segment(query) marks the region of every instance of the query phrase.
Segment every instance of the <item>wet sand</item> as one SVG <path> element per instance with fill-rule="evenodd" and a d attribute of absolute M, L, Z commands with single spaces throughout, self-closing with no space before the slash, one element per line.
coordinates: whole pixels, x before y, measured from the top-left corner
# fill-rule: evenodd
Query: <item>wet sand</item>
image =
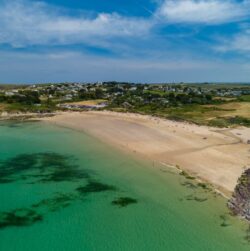
<path fill-rule="evenodd" d="M 118 113 L 106 111 L 98 112 L 90 111 L 92 112 L 66 112 L 50 118 L 43 118 L 44 121 L 77 130 L 83 131 L 107 143 L 119 148 L 133 153 L 142 158 L 159 162 L 185 170 L 196 177 L 213 184 L 215 188 L 228 195 L 233 191 L 239 177 L 245 168 L 250 166 L 250 145 L 247 143 L 250 138 L 250 128 L 222 129 L 196 125 L 183 122 L 177 122 L 143 115 L 127 113 Z"/>

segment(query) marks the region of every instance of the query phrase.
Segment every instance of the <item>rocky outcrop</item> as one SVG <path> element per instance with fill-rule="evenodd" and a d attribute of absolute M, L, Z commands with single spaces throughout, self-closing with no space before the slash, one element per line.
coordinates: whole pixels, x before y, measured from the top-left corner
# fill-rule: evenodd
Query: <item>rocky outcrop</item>
<path fill-rule="evenodd" d="M 232 197 L 228 202 L 228 206 L 235 215 L 238 215 L 243 217 L 250 221 L 250 169 L 247 169 L 242 175 L 239 179 L 236 187 Z"/>

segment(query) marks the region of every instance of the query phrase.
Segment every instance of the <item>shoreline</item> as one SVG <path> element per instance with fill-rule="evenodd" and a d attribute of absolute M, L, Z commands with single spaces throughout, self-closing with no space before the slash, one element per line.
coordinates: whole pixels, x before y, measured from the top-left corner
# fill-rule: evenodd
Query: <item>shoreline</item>
<path fill-rule="evenodd" d="M 187 177 L 192 177 L 192 181 L 193 179 L 198 185 L 198 183 L 208 185 L 211 190 L 216 194 L 221 196 L 226 199 L 230 199 L 232 193 L 218 186 L 216 188 L 212 183 L 205 179 L 197 176 L 194 175 L 196 174 L 187 173 L 184 167 L 183 169 L 178 166 L 176 166 L 155 160 L 147 157 L 142 154 L 138 153 L 135 151 L 131 151 L 127 149 L 123 146 L 120 146 L 108 143 L 99 138 L 95 137 L 94 135 L 89 133 L 85 131 L 55 123 L 48 122 L 51 124 L 55 125 L 62 128 L 68 129 L 79 132 L 80 133 L 84 133 L 89 136 L 93 137 L 97 140 L 100 140 L 103 144 L 107 144 L 111 147 L 115 148 L 117 150 L 122 152 L 127 155 L 136 159 L 137 160 L 142 161 L 147 163 L 147 166 L 150 165 L 152 166 L 149 168 L 158 168 L 154 170 L 157 170 L 163 172 L 173 172 L 181 176 L 183 176 L 187 178 L 185 179 L 190 179 Z M 186 172 L 186 175 L 183 175 L 182 172 Z M 49 121 L 45 121 L 42 118 L 43 122 L 47 122 Z"/>
<path fill-rule="evenodd" d="M 198 180 L 211 184 L 213 188 L 223 194 L 226 198 L 230 197 L 236 185 L 238 178 L 249 164 L 249 146 L 245 143 L 249 134 L 250 136 L 250 128 L 245 128 L 221 129 L 203 126 L 199 126 L 185 122 L 177 122 L 146 115 L 105 111 L 91 111 L 87 112 L 65 112 L 49 118 L 43 118 L 40 120 L 86 133 L 127 153 L 131 153 L 139 158 L 157 162 L 164 165 L 174 167 L 182 172 L 182 170 L 193 176 Z M 245 132 L 240 135 L 239 131 Z"/>
<path fill-rule="evenodd" d="M 57 112 L 53 113 L 31 113 L 29 112 L 25 113 L 19 112 L 21 113 L 12 113 L 2 112 L 0 115 L 0 121 L 17 120 L 25 120 L 38 119 L 42 119 L 42 118 L 55 116 L 61 114 Z"/>
<path fill-rule="evenodd" d="M 21 169 L 12 176 L 6 176 L 10 182 L 2 185 L 3 190 L 2 217 L 8 214 L 23 215 L 26 219 L 31 210 L 35 215 L 42 214 L 42 222 L 35 221 L 29 228 L 27 239 L 35 231 L 37 237 L 25 246 L 32 248 L 36 242 L 39 247 L 42 235 L 51 237 L 50 241 L 60 247 L 62 240 L 57 238 L 58 230 L 61 237 L 69 241 L 69 251 L 73 243 L 77 249 L 83 245 L 82 232 L 86 230 L 86 243 L 91 243 L 86 249 L 90 249 L 98 243 L 101 248 L 106 239 L 111 248 L 116 245 L 118 251 L 121 247 L 120 243 L 125 243 L 125 250 L 145 249 L 145 240 L 155 250 L 171 248 L 181 250 L 184 246 L 189 249 L 191 240 L 193 246 L 199 250 L 208 247 L 214 250 L 231 250 L 247 250 L 246 239 L 248 226 L 247 221 L 242 218 L 231 215 L 227 207 L 227 199 L 215 192 L 210 185 L 205 186 L 195 179 L 190 179 L 174 167 L 160 165 L 156 162 L 149 162 L 145 157 L 142 161 L 140 155 L 124 153 L 118 149 L 84 133 L 79 133 L 80 129 L 63 128 L 63 125 L 53 126 L 54 121 L 23 121 L 2 123 L 2 152 L 8 154 L 3 156 L 3 164 L 13 162 L 13 168 L 20 166 L 20 161 L 29 162 L 31 166 L 24 173 Z M 24 238 L 22 229 L 27 229 L 25 225 L 19 227 L 21 231 L 16 231 L 16 227 L 12 227 L 13 220 L 5 223 L 8 227 L 3 229 L 7 239 L 3 244 L 8 249 L 10 241 L 15 237 L 20 244 Z M 58 159 L 68 171 L 58 169 L 58 164 L 46 169 L 48 162 Z M 131 234 L 125 239 L 120 233 L 126 231 Z M 48 226 L 55 231 L 54 235 L 48 231 Z M 188 234 L 187 238 L 180 240 L 179 236 L 185 236 Z M 147 229 L 150 225 L 150 231 L 145 233 L 143 229 Z M 107 126 L 98 123 L 98 128 Z M 72 230 L 76 238 L 72 241 Z M 27 192 L 32 196 L 27 200 Z M 108 235 L 103 239 L 103 232 Z M 138 233 L 141 233 L 138 243 Z M 41 167 L 45 171 L 40 173 Z M 8 164 L 3 167 L 8 169 Z"/>
<path fill-rule="evenodd" d="M 220 129 L 211 127 L 194 125 L 187 122 L 177 122 L 147 115 L 143 115 L 131 113 L 122 113 L 107 111 L 90 111 L 88 112 L 66 112 L 54 114 L 56 116 L 40 118 L 39 120 L 86 133 L 108 144 L 128 153 L 131 153 L 139 158 L 157 162 L 168 167 L 173 167 L 180 171 L 184 171 L 193 176 L 199 181 L 211 184 L 215 191 L 219 192 L 226 198 L 230 197 L 236 185 L 238 179 L 250 162 L 249 146 L 247 142 L 250 138 L 250 128 L 228 128 Z"/>

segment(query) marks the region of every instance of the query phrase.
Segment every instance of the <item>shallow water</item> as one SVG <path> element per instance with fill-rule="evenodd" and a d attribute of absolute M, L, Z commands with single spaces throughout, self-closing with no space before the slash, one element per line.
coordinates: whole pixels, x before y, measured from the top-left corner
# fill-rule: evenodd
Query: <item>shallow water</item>
<path fill-rule="evenodd" d="M 153 166 L 121 153 L 82 133 L 41 123 L 5 123 L 0 123 L 0 250 L 6 251 L 21 250 L 82 250 L 86 251 L 95 250 L 167 250 L 171 251 L 180 250 L 209 250 L 213 251 L 232 250 L 250 250 L 250 243 L 246 240 L 248 226 L 238 219 L 231 217 L 228 213 L 225 200 L 208 189 L 197 185 L 194 181 L 179 175 L 163 166 Z"/>

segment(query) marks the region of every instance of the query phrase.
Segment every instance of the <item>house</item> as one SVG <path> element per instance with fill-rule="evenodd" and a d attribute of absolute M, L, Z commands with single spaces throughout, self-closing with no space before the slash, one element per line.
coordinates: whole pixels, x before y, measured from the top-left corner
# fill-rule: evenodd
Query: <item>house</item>
<path fill-rule="evenodd" d="M 64 100 L 72 100 L 73 96 L 74 95 L 68 94 L 64 96 Z"/>
<path fill-rule="evenodd" d="M 8 92 L 5 92 L 5 96 L 6 96 L 10 97 L 15 95 L 15 93 L 10 91 L 6 91 Z"/>

